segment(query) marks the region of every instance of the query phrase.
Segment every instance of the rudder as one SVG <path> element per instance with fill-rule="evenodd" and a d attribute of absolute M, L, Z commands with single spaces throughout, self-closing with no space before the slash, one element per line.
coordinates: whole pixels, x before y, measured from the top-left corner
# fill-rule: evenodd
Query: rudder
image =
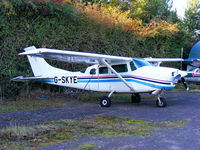
<path fill-rule="evenodd" d="M 69 72 L 61 69 L 59 69 L 54 67 L 48 64 L 45 60 L 46 59 L 36 56 L 27 55 L 28 59 L 32 69 L 34 76 L 50 76 L 55 75 L 55 73 L 59 71 L 60 72 L 66 71 L 64 72 L 67 73 L 65 72 Z M 36 47 L 34 46 L 30 46 L 32 47 L 28 47 L 24 49 L 26 52 L 32 50 L 36 50 Z"/>

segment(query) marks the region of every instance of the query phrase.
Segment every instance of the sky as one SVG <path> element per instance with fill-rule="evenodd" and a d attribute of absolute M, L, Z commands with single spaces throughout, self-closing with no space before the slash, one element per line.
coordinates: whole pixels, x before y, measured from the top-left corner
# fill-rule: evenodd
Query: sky
<path fill-rule="evenodd" d="M 173 9 L 175 10 L 176 8 L 178 16 L 182 17 L 183 19 L 184 15 L 184 12 L 187 5 L 187 2 L 190 0 L 173 0 Z"/>

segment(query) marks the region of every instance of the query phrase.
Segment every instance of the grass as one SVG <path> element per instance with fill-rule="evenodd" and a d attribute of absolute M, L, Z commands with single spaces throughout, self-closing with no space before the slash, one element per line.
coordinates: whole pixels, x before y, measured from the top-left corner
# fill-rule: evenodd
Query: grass
<path fill-rule="evenodd" d="M 97 135 L 106 137 L 107 138 L 122 136 L 134 136 L 143 137 L 152 135 L 158 129 L 164 129 L 175 128 L 183 126 L 188 122 L 184 120 L 173 122 L 150 122 L 123 117 L 114 116 L 96 115 L 91 115 L 93 116 L 88 116 L 84 118 L 78 119 L 68 119 L 48 122 L 43 124 L 31 126 L 19 126 L 11 127 L 4 129 L 0 129 L 0 143 L 3 147 L 12 148 L 28 149 L 37 147 L 42 146 L 61 143 L 71 139 L 75 139 L 80 138 L 86 136 L 93 136 Z M 96 144 L 85 144 L 77 148 L 77 150 L 94 149 Z"/>
<path fill-rule="evenodd" d="M 80 146 L 76 149 L 74 150 L 94 150 L 96 146 L 94 143 L 90 143 L 88 144 L 84 144 Z"/>
<path fill-rule="evenodd" d="M 56 106 L 65 105 L 72 103 L 72 102 L 67 101 L 59 99 L 60 98 L 50 98 L 46 99 L 42 99 L 28 100 L 11 101 L 1 103 L 0 106 L 0 115 L 1 113 L 14 112 L 26 110 L 31 110 L 45 108 Z"/>

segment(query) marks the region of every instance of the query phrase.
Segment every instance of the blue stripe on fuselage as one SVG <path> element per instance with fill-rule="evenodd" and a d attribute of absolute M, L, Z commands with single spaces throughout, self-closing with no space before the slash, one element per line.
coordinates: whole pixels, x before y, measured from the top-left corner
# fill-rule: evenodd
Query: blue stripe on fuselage
<path fill-rule="evenodd" d="M 159 85 L 157 85 L 141 81 L 133 79 L 124 79 L 128 82 L 133 82 L 147 86 L 154 88 L 168 90 L 170 90 L 174 88 L 174 86 L 167 87 Z M 99 79 L 101 80 L 95 79 L 85 79 L 87 80 L 79 79 L 78 77 L 78 83 L 82 83 L 86 82 L 93 83 L 99 83 L 97 82 L 101 83 L 105 83 L 108 82 L 106 83 L 113 82 L 123 82 L 119 79 Z"/>
<path fill-rule="evenodd" d="M 174 88 L 174 86 L 169 86 L 167 87 L 165 86 L 152 84 L 154 83 L 158 83 L 157 82 L 149 80 L 146 80 L 140 81 L 137 79 L 135 79 L 131 77 L 132 78 L 124 79 L 128 82 L 132 82 L 140 84 L 154 88 L 168 90 L 170 90 Z M 94 83 L 103 83 L 118 82 L 122 82 L 121 80 L 116 77 L 111 77 L 113 78 L 101 78 L 103 79 L 94 78 L 96 79 L 92 78 L 78 78 L 77 81 L 79 83 L 87 83 L 85 82 Z M 38 82 L 46 83 L 50 83 L 50 84 L 54 82 L 54 80 L 39 80 Z M 163 84 L 166 85 L 166 83 L 160 83 L 159 81 L 159 84 Z M 149 82 L 153 82 L 153 83 L 147 83 Z M 148 82 L 144 82 L 144 81 L 148 81 Z"/>
<path fill-rule="evenodd" d="M 160 84 L 171 85 L 171 83 L 164 82 L 158 81 L 147 79 L 137 77 L 129 76 L 123 76 L 123 78 L 129 78 L 141 80 L 145 81 L 152 82 Z M 90 80 L 101 79 L 98 81 L 102 81 L 103 79 L 107 79 L 105 80 L 110 79 L 118 79 L 118 77 L 94 77 L 90 78 L 77 78 L 79 79 L 83 79 L 88 80 L 86 79 Z M 109 80 L 112 82 L 116 82 L 118 81 Z"/>

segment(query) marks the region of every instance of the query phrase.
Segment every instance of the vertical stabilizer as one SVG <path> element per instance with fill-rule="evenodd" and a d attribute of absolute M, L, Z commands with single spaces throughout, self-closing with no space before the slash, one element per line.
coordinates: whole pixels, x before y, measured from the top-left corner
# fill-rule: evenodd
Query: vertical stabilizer
<path fill-rule="evenodd" d="M 36 56 L 27 55 L 29 61 L 33 72 L 34 76 L 52 76 L 59 73 L 63 73 L 67 74 L 71 72 L 67 71 L 60 69 L 54 67 L 48 64 L 45 60 L 46 59 Z M 36 50 L 36 47 L 34 46 L 30 46 L 32 47 L 28 47 L 24 49 L 26 52 L 32 50 Z"/>

